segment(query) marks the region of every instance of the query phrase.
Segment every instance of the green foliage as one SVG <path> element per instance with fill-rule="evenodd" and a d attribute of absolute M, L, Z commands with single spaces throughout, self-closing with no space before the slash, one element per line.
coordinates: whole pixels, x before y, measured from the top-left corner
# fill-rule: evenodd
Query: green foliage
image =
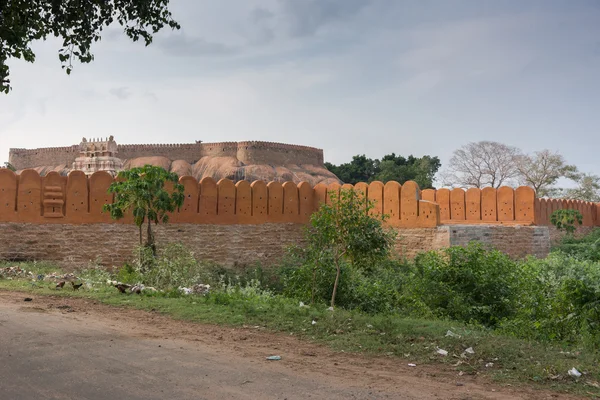
<path fill-rule="evenodd" d="M 142 38 L 147 46 L 152 42 L 153 35 L 166 26 L 179 30 L 179 24 L 173 20 L 168 8 L 169 0 L 97 0 L 69 2 L 40 0 L 14 0 L 0 3 L 0 92 L 9 93 L 10 87 L 8 60 L 14 58 L 31 62 L 35 62 L 35 54 L 30 46 L 34 40 L 45 40 L 49 36 L 59 37 L 63 40 L 62 47 L 59 51 L 59 59 L 67 74 L 71 73 L 73 59 L 84 63 L 92 62 L 91 44 L 100 40 L 103 29 L 115 21 L 124 28 L 125 34 L 135 42 Z"/>
<path fill-rule="evenodd" d="M 315 281 L 318 274 L 331 275 L 333 286 L 331 297 L 331 306 L 334 306 L 337 291 L 343 264 L 347 263 L 353 268 L 361 268 L 368 270 L 375 268 L 378 262 L 386 259 L 390 252 L 395 234 L 383 227 L 384 216 L 375 216 L 369 215 L 369 211 L 375 206 L 359 192 L 352 190 L 341 190 L 339 194 L 330 193 L 331 204 L 323 204 L 318 211 L 311 216 L 311 224 L 306 233 L 307 250 L 306 252 L 307 260 L 313 270 L 313 294 L 316 289 Z"/>
<path fill-rule="evenodd" d="M 409 286 L 411 297 L 427 306 L 432 312 L 441 317 L 447 317 L 468 323 L 473 322 L 489 326 L 495 326 L 503 319 L 511 316 L 515 311 L 515 298 L 519 285 L 520 278 L 518 265 L 505 254 L 495 250 L 487 250 L 480 244 L 474 242 L 465 247 L 452 247 L 440 252 L 431 251 L 417 256 L 415 260 L 416 273 Z"/>
<path fill-rule="evenodd" d="M 113 203 L 104 205 L 103 210 L 110 212 L 112 219 L 122 219 L 127 211 L 132 210 L 135 224 L 139 227 L 140 246 L 142 243 L 142 226 L 147 220 L 147 241 L 146 245 L 154 250 L 154 238 L 151 228 L 152 224 L 167 223 L 169 219 L 168 213 L 173 212 L 183 204 L 184 198 L 184 186 L 178 183 L 178 174 L 168 172 L 160 167 L 146 165 L 142 167 L 119 172 L 117 179 L 109 188 L 108 192 L 116 195 Z M 167 182 L 173 183 L 173 189 L 170 194 L 165 186 Z"/>
<path fill-rule="evenodd" d="M 542 260 L 531 258 L 522 264 L 523 277 L 518 298 L 517 314 L 502 323 L 502 329 L 517 336 L 544 341 L 553 341 L 575 343 L 584 343 L 590 347 L 600 350 L 600 264 L 582 260 L 557 252 Z"/>
<path fill-rule="evenodd" d="M 193 252 L 180 243 L 169 243 L 154 256 L 150 248 L 144 246 L 135 250 L 138 257 L 138 262 L 131 264 L 127 264 L 120 269 L 117 275 L 117 279 L 122 282 L 129 283 L 142 283 L 163 290 L 171 290 L 176 289 L 181 286 L 188 287 L 198 283 L 208 283 L 211 279 L 210 265 L 205 263 L 199 263 L 194 256 Z"/>
<path fill-rule="evenodd" d="M 334 165 L 330 163 L 325 163 L 326 167 L 345 183 L 355 184 L 360 182 L 364 182 L 383 181 L 381 182 L 396 181 L 402 183 L 411 180 L 416 182 L 422 189 L 431 188 L 433 184 L 434 177 L 441 165 L 440 161 L 438 157 L 425 156 L 418 158 L 411 155 L 407 158 L 392 153 L 383 157 L 381 160 L 368 158 L 364 155 L 360 155 L 354 156 L 351 162 L 338 165 Z"/>
<path fill-rule="evenodd" d="M 581 226 L 583 218 L 582 214 L 578 210 L 564 209 L 554 211 L 551 215 L 550 222 L 560 231 L 564 231 L 569 234 L 573 234 L 576 229 L 575 223 Z"/>
<path fill-rule="evenodd" d="M 9 162 L 4 162 L 4 168 L 8 169 L 14 172 L 16 171 L 16 168 Z"/>
<path fill-rule="evenodd" d="M 600 228 L 596 228 L 588 234 L 581 237 L 576 237 L 573 235 L 567 235 L 562 238 L 561 243 L 553 248 L 553 251 L 564 253 L 580 260 L 584 260 L 596 262 L 600 262 Z"/>

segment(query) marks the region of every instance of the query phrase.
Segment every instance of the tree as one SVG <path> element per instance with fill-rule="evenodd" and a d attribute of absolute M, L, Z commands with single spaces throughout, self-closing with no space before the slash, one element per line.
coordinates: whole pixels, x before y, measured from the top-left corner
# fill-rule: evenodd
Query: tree
<path fill-rule="evenodd" d="M 438 157 L 432 157 L 427 155 L 420 158 L 411 155 L 406 158 L 393 153 L 385 156 L 380 160 L 367 158 L 365 155 L 358 155 L 354 156 L 351 162 L 338 165 L 334 165 L 330 163 L 325 164 L 326 168 L 333 173 L 341 180 L 345 183 L 354 184 L 361 182 L 369 183 L 375 181 L 381 181 L 385 183 L 389 181 L 396 181 L 402 184 L 408 180 L 412 180 L 417 182 L 421 188 L 431 188 L 432 186 L 434 177 L 441 165 Z"/>
<path fill-rule="evenodd" d="M 400 156 L 396 156 L 394 153 L 384 156 L 376 167 L 377 172 L 373 180 L 383 181 L 381 182 L 395 181 L 402 183 L 410 180 L 414 181 L 423 189 L 432 188 L 434 177 L 441 165 L 440 161 L 438 157 L 432 157 L 428 155 L 418 158 L 411 155 L 407 158 Z"/>
<path fill-rule="evenodd" d="M 307 232 L 307 241 L 315 268 L 327 268 L 328 264 L 325 260 L 331 260 L 335 269 L 335 277 L 331 299 L 331 306 L 335 306 L 335 300 L 341 272 L 341 261 L 345 259 L 354 264 L 370 260 L 385 258 L 390 252 L 395 235 L 383 227 L 384 216 L 372 216 L 368 213 L 375 205 L 371 202 L 366 200 L 363 195 L 353 190 L 341 190 L 339 195 L 332 192 L 330 204 L 323 204 L 319 210 L 311 216 L 311 225 Z"/>
<path fill-rule="evenodd" d="M 517 164 L 518 157 L 520 156 L 520 150 L 515 147 L 496 142 L 488 141 L 482 141 L 478 142 L 472 142 L 454 151 L 449 163 L 448 169 L 443 176 L 443 184 L 449 186 L 456 186 L 481 188 L 489 186 L 496 188 L 505 185 L 511 184 L 519 175 Z"/>
<path fill-rule="evenodd" d="M 178 174 L 167 172 L 164 168 L 148 165 L 141 167 L 119 172 L 117 180 L 110 185 L 108 192 L 115 194 L 114 203 L 103 205 L 103 211 L 108 211 L 113 219 L 122 219 L 127 211 L 132 210 L 134 222 L 139 229 L 140 247 L 142 243 L 142 225 L 147 221 L 147 238 L 145 246 L 151 248 L 154 255 L 156 255 L 155 239 L 152 230 L 152 224 L 167 223 L 169 219 L 168 213 L 173 212 L 183 204 L 184 198 L 184 186 L 178 183 Z M 171 182 L 174 186 L 172 191 L 165 189 L 166 182 Z"/>
<path fill-rule="evenodd" d="M 64 41 L 58 53 L 59 59 L 67 74 L 71 73 L 73 59 L 78 60 L 82 63 L 90 63 L 94 57 L 91 51 L 91 44 L 100 40 L 103 28 L 116 21 L 123 27 L 126 35 L 134 41 L 143 39 L 147 47 L 152 41 L 153 35 L 166 26 L 179 30 L 179 24 L 173 20 L 168 7 L 169 0 L 20 0 L 0 1 L 0 91 L 8 93 L 11 88 L 9 77 L 10 72 L 7 63 L 10 58 L 22 59 L 28 62 L 35 62 L 35 56 L 30 44 L 36 40 L 45 39 L 49 36 L 59 37 Z"/>
<path fill-rule="evenodd" d="M 16 168 L 9 162 L 4 162 L 4 167 L 2 167 L 10 170 L 12 170 L 10 171 L 16 172 Z"/>
<path fill-rule="evenodd" d="M 577 167 L 567 164 L 563 156 L 557 153 L 553 153 L 548 150 L 543 150 L 530 155 L 522 155 L 517 158 L 517 167 L 519 174 L 519 179 L 521 184 L 532 187 L 535 190 L 538 197 L 550 196 L 552 192 L 554 184 L 562 177 L 572 178 L 577 176 Z"/>
<path fill-rule="evenodd" d="M 585 173 L 581 173 L 573 177 L 573 179 L 577 184 L 576 188 L 564 190 L 565 197 L 570 199 L 594 202 L 600 202 L 600 176 Z"/>
<path fill-rule="evenodd" d="M 325 164 L 326 168 L 337 176 L 341 180 L 345 183 L 355 184 L 359 182 L 371 182 L 377 172 L 374 160 L 366 157 L 365 155 L 357 155 L 353 157 L 351 162 L 342 164 L 338 166 L 328 163 Z"/>

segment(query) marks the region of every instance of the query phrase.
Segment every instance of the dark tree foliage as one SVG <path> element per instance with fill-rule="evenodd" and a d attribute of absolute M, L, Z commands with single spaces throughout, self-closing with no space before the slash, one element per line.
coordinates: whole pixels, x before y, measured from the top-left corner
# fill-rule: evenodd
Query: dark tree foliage
<path fill-rule="evenodd" d="M 50 35 L 63 39 L 62 47 L 58 52 L 59 59 L 67 74 L 71 72 L 73 59 L 84 63 L 92 62 L 91 44 L 101 39 L 102 30 L 115 21 L 123 27 L 126 35 L 135 42 L 142 38 L 147 46 L 152 42 L 153 35 L 166 26 L 179 30 L 179 24 L 173 20 L 168 8 L 169 0 L 0 0 L 0 91 L 7 93 L 11 90 L 8 62 L 11 58 L 22 59 L 29 62 L 35 62 L 35 55 L 31 48 L 31 43 L 36 40 L 45 39 Z"/>
<path fill-rule="evenodd" d="M 427 155 L 419 158 L 411 155 L 406 158 L 393 153 L 383 157 L 381 160 L 368 158 L 364 155 L 360 155 L 354 156 L 351 162 L 338 165 L 334 165 L 330 163 L 324 163 L 327 169 L 337 175 L 339 179 L 346 183 L 354 184 L 362 182 L 383 181 L 381 182 L 396 181 L 402 184 L 403 183 L 410 180 L 417 182 L 421 189 L 432 188 L 434 176 L 442 165 L 438 157 L 432 157 Z"/>

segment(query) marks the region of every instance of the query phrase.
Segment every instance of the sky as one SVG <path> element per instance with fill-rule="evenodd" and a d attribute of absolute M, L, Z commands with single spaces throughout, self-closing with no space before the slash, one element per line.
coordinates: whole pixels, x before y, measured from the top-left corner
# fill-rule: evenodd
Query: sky
<path fill-rule="evenodd" d="M 388 153 L 439 156 L 444 166 L 455 149 L 471 141 L 490 140 L 516 146 L 527 152 L 548 149 L 559 152 L 583 171 L 600 174 L 600 22 L 600 2 L 596 0 L 215 0 L 171 0 L 170 9 L 183 29 L 176 31 L 166 30 L 157 35 L 151 46 L 131 42 L 118 26 L 111 26 L 92 50 L 96 59 L 90 64 L 77 64 L 69 77 L 62 71 L 58 58 L 59 40 L 33 43 L 37 62 L 10 61 L 12 89 L 9 95 L 0 94 L 0 162 L 7 161 L 9 148 L 57 147 L 80 143 L 82 137 L 114 137 L 118 143 L 171 143 L 264 140 L 324 148 L 325 159 L 336 164 L 349 161 L 356 153 L 377 159 Z"/>

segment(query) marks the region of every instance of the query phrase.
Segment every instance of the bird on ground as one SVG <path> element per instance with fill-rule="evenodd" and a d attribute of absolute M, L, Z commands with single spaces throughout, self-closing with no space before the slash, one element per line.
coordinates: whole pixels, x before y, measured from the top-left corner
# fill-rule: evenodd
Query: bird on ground
<path fill-rule="evenodd" d="M 120 293 L 126 293 L 126 290 L 130 288 L 131 286 L 132 285 L 122 284 L 115 284 L 114 286 L 118 289 Z"/>
<path fill-rule="evenodd" d="M 71 284 L 73 288 L 73 290 L 77 290 L 84 284 L 82 283 L 76 284 L 73 282 L 71 282 Z"/>
<path fill-rule="evenodd" d="M 56 289 L 57 289 L 61 288 L 61 290 L 64 286 L 66 282 L 67 281 L 62 281 L 58 283 L 57 282 Z"/>
<path fill-rule="evenodd" d="M 144 286 L 142 285 L 135 285 L 130 289 L 131 293 L 140 294 L 141 294 L 144 288 Z"/>

